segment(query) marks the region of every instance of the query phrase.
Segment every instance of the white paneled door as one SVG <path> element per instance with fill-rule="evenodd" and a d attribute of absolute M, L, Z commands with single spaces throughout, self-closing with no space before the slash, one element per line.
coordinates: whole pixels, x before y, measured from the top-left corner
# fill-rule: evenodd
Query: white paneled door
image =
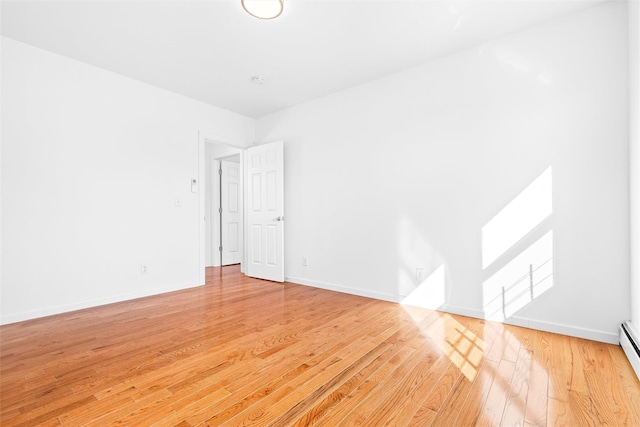
<path fill-rule="evenodd" d="M 241 263 L 241 257 L 242 227 L 241 202 L 242 198 L 240 181 L 241 177 L 240 172 L 240 163 L 222 160 L 220 162 L 221 196 L 220 204 L 221 210 L 221 264 L 226 265 L 237 264 Z"/>
<path fill-rule="evenodd" d="M 280 282 L 284 282 L 284 205 L 283 142 L 279 141 L 254 147 L 247 149 L 247 201 L 248 205 L 247 238 L 248 245 L 247 256 L 247 275 L 254 277 Z"/>

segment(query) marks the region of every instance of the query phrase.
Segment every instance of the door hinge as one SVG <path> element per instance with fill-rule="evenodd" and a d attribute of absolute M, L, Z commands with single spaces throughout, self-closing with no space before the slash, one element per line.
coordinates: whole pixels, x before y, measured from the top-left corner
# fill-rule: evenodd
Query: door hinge
<path fill-rule="evenodd" d="M 222 170 L 221 167 L 218 171 L 219 175 L 222 175 Z"/>
<path fill-rule="evenodd" d="M 222 246 L 219 246 L 219 251 L 222 252 L 222 248 L 223 250 Z"/>
<path fill-rule="evenodd" d="M 222 213 L 222 208 L 221 207 L 218 209 L 219 213 Z"/>

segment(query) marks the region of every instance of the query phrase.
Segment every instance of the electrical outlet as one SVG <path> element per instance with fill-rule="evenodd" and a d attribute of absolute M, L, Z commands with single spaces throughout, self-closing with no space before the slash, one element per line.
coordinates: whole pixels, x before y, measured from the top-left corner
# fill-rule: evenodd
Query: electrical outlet
<path fill-rule="evenodd" d="M 141 264 L 140 267 L 140 273 L 143 274 L 148 274 L 148 266 L 145 264 Z"/>
<path fill-rule="evenodd" d="M 422 268 L 416 268 L 416 281 L 419 283 L 423 282 L 425 279 L 425 270 Z"/>
<path fill-rule="evenodd" d="M 303 256 L 302 259 L 302 265 L 304 266 L 308 266 L 308 260 L 306 256 Z"/>

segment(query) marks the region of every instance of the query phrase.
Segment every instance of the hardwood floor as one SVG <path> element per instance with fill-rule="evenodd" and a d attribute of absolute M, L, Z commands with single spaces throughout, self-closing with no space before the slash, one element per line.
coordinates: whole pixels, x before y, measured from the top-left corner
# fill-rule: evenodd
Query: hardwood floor
<path fill-rule="evenodd" d="M 234 425 L 305 426 L 309 425 L 472 426 L 617 425 L 640 426 L 640 385 L 620 347 L 291 284 L 281 284 L 247 278 L 234 267 L 208 270 L 206 286 L 9 325 L 1 327 L 1 426 L 56 425 L 209 426 Z"/>

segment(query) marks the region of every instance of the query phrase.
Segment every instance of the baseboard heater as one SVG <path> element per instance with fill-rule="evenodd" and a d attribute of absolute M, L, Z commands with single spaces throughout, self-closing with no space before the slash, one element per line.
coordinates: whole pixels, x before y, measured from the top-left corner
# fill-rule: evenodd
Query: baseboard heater
<path fill-rule="evenodd" d="M 639 380 L 640 378 L 640 340 L 635 330 L 629 321 L 624 321 L 620 327 L 620 343 L 635 372 Z"/>

